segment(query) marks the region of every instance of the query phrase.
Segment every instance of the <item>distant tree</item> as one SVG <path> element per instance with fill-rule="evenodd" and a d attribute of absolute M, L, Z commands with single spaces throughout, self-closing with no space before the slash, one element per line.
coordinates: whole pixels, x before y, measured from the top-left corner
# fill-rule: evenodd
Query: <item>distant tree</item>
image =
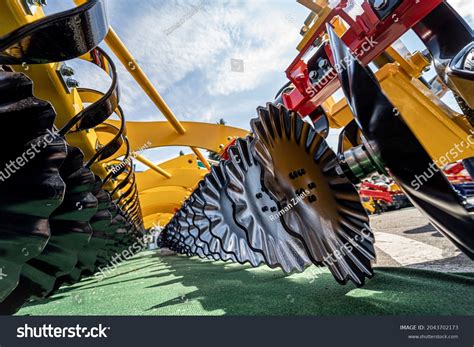
<path fill-rule="evenodd" d="M 219 161 L 220 159 L 220 157 L 218 153 L 210 151 L 208 157 L 210 160 Z M 220 125 L 225 125 L 226 123 L 226 121 L 222 118 L 220 118 L 218 122 L 215 122 Z"/>

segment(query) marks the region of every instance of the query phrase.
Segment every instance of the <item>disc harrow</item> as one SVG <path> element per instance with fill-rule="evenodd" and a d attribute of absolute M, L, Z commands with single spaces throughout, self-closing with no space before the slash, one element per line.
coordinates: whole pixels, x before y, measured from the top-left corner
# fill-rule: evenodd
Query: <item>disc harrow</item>
<path fill-rule="evenodd" d="M 322 136 L 296 114 L 290 112 L 283 106 L 268 104 L 266 108 L 258 108 L 258 118 L 252 120 L 251 126 L 256 136 L 238 140 L 228 150 L 228 160 L 222 161 L 206 176 L 176 215 L 176 223 L 173 219 L 164 230 L 163 241 L 168 246 L 175 242 L 179 245 L 171 247 L 201 257 L 212 256 L 208 248 L 196 241 L 200 230 L 210 229 L 213 236 L 221 242 L 222 250 L 220 254 L 231 253 L 239 263 L 247 262 L 256 267 L 262 262 L 273 268 L 280 267 L 285 273 L 302 272 L 309 265 L 327 266 L 338 282 L 345 283 L 350 280 L 357 285 L 363 285 L 365 277 L 373 276 L 372 263 L 375 259 L 374 238 L 369 226 L 367 214 L 363 208 L 355 188 L 341 171 L 335 154 L 330 150 Z M 193 210 L 203 210 L 209 220 L 200 219 L 199 227 L 193 224 L 195 217 Z M 195 199 L 195 195 L 203 197 Z"/>
<path fill-rule="evenodd" d="M 361 182 L 376 173 L 391 176 L 406 196 L 436 228 L 470 258 L 474 258 L 473 204 L 455 190 L 443 172 L 450 160 L 443 164 L 440 157 L 469 142 L 455 157 L 471 173 L 474 152 L 472 144 L 474 101 L 472 94 L 474 42 L 472 29 L 446 1 L 390 0 L 379 2 L 365 0 L 354 18 L 355 3 L 344 1 L 299 1 L 313 12 L 305 22 L 297 55 L 286 71 L 288 81 L 278 92 L 273 103 L 257 108 L 257 117 L 250 121 L 250 131 L 220 124 L 179 121 L 107 21 L 105 0 L 75 0 L 78 7 L 46 17 L 39 4 L 34 12 L 27 1 L 0 2 L 0 113 L 3 127 L 14 135 L 0 138 L 0 314 L 15 314 L 25 303 L 54 295 L 65 285 L 71 285 L 86 277 L 104 274 L 103 270 L 146 246 L 145 238 L 153 234 L 158 247 L 166 247 L 183 255 L 205 259 L 281 269 L 286 274 L 301 273 L 311 266 L 326 267 L 338 283 L 361 286 L 374 275 L 375 237 L 360 198 Z M 118 69 L 107 50 L 98 46 L 104 41 L 167 121 L 129 122 L 121 105 Z M 65 63 L 72 59 L 82 59 L 110 82 L 105 91 L 81 87 L 72 77 L 75 71 Z M 168 146 L 187 146 L 193 151 L 157 165 L 140 153 L 144 150 Z M 399 38 L 412 28 L 427 50 L 409 53 Z M 443 105 L 441 97 L 451 91 L 463 114 Z M 329 146 L 333 129 L 340 130 L 335 152 Z M 428 82 L 423 75 L 433 64 L 437 76 Z M 135 172 L 136 159 L 148 167 L 149 171 Z M 207 160 L 199 149 L 211 151 L 213 160 Z M 345 98 L 335 101 L 338 90 Z"/>

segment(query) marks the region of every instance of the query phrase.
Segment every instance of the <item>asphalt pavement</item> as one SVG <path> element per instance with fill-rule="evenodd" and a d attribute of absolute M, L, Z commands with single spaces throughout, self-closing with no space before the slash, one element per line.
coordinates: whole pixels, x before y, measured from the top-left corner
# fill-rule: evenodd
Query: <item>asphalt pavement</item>
<path fill-rule="evenodd" d="M 451 242 L 433 227 L 423 215 L 416 208 L 409 208 L 401 210 L 389 212 L 371 217 L 371 225 L 375 235 L 377 255 L 377 261 L 376 266 L 396 266 L 430 270 L 444 272 L 474 272 L 474 262 L 466 256 Z"/>

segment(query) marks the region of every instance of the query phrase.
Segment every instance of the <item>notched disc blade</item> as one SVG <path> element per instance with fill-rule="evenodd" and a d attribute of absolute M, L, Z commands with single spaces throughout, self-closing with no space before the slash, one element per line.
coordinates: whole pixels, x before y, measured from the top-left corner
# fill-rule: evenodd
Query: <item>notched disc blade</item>
<path fill-rule="evenodd" d="M 228 150 L 230 158 L 224 167 L 228 182 L 226 186 L 226 193 L 233 205 L 235 222 L 247 232 L 249 242 L 253 249 L 260 251 L 264 256 L 267 264 L 271 267 L 279 266 L 287 273 L 304 271 L 305 267 L 311 264 L 301 241 L 288 233 L 284 228 L 278 216 L 277 202 L 272 199 L 262 185 L 262 170 L 259 164 L 253 159 L 252 148 L 254 139 L 248 137 L 246 140 L 238 139 L 235 145 Z"/>
<path fill-rule="evenodd" d="M 264 262 L 263 254 L 254 251 L 249 245 L 246 232 L 234 221 L 232 203 L 224 192 L 224 188 L 227 182 L 221 166 L 215 166 L 211 168 L 211 172 L 206 176 L 200 189 L 203 198 L 205 202 L 204 212 L 211 222 L 210 231 L 215 237 L 221 240 L 222 249 L 226 252 L 233 254 L 238 262 L 242 264 L 248 262 L 253 266 L 257 266 Z"/>
<path fill-rule="evenodd" d="M 210 227 L 211 223 L 209 219 L 204 214 L 205 202 L 201 195 L 199 187 L 193 194 L 194 198 L 194 202 L 191 208 L 194 214 L 193 223 L 199 230 L 199 239 L 206 243 L 208 246 L 209 252 L 214 255 L 218 255 L 221 260 L 225 261 L 230 260 L 236 262 L 235 256 L 231 253 L 224 252 L 222 249 L 220 240 L 213 236 L 210 231 Z"/>
<path fill-rule="evenodd" d="M 355 188 L 347 178 L 342 174 L 335 154 L 327 145 L 323 137 L 316 133 L 310 125 L 302 120 L 296 113 L 290 112 L 283 106 L 277 107 L 269 103 L 266 108 L 258 108 L 258 119 L 252 120 L 251 126 L 258 139 L 255 145 L 256 156 L 264 171 L 264 185 L 267 190 L 279 203 L 280 218 L 287 231 L 303 241 L 313 262 L 318 265 L 326 265 L 340 283 L 346 283 L 349 279 L 357 285 L 363 285 L 365 277 L 373 276 L 371 261 L 375 259 L 373 235 L 368 225 L 369 221 Z"/>

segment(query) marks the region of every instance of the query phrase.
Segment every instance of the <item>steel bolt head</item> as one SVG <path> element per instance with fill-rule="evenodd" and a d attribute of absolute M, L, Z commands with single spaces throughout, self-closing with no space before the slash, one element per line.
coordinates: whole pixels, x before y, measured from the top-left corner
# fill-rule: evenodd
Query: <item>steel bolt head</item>
<path fill-rule="evenodd" d="M 388 4 L 388 0 L 375 0 L 373 4 L 374 8 L 377 10 L 381 10 L 385 8 Z"/>
<path fill-rule="evenodd" d="M 41 6 L 39 7 L 47 6 L 47 0 L 27 0 L 27 3 L 32 6 Z"/>
<path fill-rule="evenodd" d="M 74 69 L 69 66 L 63 64 L 60 68 L 60 71 L 63 76 L 73 76 L 75 72 L 74 73 Z"/>
<path fill-rule="evenodd" d="M 67 78 L 66 81 L 66 85 L 70 88 L 75 88 L 79 87 L 79 82 L 76 80 L 72 78 Z"/>

